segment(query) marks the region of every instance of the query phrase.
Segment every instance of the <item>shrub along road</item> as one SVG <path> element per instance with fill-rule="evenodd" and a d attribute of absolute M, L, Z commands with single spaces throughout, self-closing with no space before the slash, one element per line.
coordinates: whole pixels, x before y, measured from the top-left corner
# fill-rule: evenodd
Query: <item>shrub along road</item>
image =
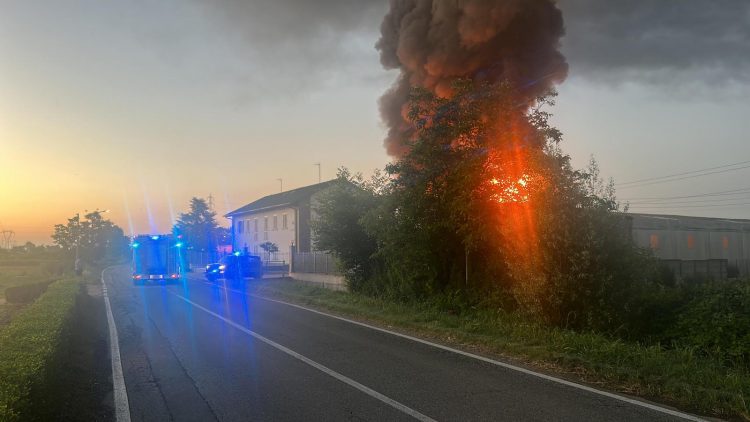
<path fill-rule="evenodd" d="M 45 293 L 32 304 L 21 310 L 8 326 L 0 328 L 0 420 L 46 421 L 53 420 L 78 421 L 112 421 L 110 373 L 106 337 L 106 325 L 101 298 L 91 296 L 82 291 L 82 282 L 77 279 L 65 279 L 51 284 Z"/>
<path fill-rule="evenodd" d="M 245 287 L 206 283 L 197 275 L 191 276 L 183 285 L 134 287 L 125 268 L 108 272 L 105 278 L 119 335 L 125 381 L 132 420 L 415 420 L 679 420 L 683 418 L 547 380 L 400 337 L 306 310 L 246 294 Z"/>

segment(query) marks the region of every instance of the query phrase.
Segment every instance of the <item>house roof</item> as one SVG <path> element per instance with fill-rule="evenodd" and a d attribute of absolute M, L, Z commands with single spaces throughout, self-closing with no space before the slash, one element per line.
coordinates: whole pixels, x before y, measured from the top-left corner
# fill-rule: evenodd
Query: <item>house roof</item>
<path fill-rule="evenodd" d="M 225 217 L 231 217 L 235 215 L 255 212 L 268 209 L 299 205 L 301 203 L 310 199 L 312 195 L 325 189 L 335 184 L 338 180 L 334 179 L 329 181 L 303 187 L 263 197 L 240 208 L 225 214 Z"/>

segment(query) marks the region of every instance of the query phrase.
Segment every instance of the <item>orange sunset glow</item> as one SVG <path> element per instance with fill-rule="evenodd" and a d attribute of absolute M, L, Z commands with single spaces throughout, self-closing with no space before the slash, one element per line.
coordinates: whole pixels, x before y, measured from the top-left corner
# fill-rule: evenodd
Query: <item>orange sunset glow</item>
<path fill-rule="evenodd" d="M 750 420 L 750 11 L 750 0 L 194 0 L 182 1 L 0 0 L 0 422 L 37 421 L 507 421 Z"/>

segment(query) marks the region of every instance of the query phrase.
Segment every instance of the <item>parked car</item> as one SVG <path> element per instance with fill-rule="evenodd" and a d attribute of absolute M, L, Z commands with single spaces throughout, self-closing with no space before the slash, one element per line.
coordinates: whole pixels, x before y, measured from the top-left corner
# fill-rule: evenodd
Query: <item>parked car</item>
<path fill-rule="evenodd" d="M 259 256 L 250 255 L 232 254 L 221 258 L 219 262 L 207 265 L 205 275 L 209 281 L 214 281 L 221 278 L 226 279 L 240 279 L 249 277 L 258 279 L 262 278 L 263 272 L 262 260 Z"/>

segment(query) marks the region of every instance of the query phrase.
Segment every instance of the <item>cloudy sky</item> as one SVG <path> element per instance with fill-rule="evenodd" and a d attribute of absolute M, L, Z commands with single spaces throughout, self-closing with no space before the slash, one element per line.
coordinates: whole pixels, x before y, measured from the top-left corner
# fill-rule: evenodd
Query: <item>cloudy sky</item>
<path fill-rule="evenodd" d="M 129 232 L 167 231 L 174 214 L 184 210 L 191 196 L 213 196 L 219 214 L 279 190 L 281 177 L 285 190 L 317 182 L 317 161 L 322 163 L 323 179 L 332 178 L 340 165 L 367 174 L 390 160 L 382 146 L 386 131 L 378 112 L 378 99 L 389 87 L 398 73 L 382 69 L 376 48 L 380 24 L 389 7 L 386 1 L 319 0 L 107 1 L 0 1 L 0 226 L 16 231 L 17 240 L 48 243 L 53 225 L 80 210 L 111 209 L 110 217 Z M 566 134 L 562 147 L 582 167 L 593 153 L 606 177 L 614 177 L 620 199 L 631 200 L 633 211 L 750 218 L 750 3 L 745 0 L 635 0 L 621 3 L 592 0 L 559 0 L 567 30 L 561 47 L 570 67 L 567 80 L 561 84 L 553 122 Z M 657 178 L 676 174 L 672 182 Z"/>

